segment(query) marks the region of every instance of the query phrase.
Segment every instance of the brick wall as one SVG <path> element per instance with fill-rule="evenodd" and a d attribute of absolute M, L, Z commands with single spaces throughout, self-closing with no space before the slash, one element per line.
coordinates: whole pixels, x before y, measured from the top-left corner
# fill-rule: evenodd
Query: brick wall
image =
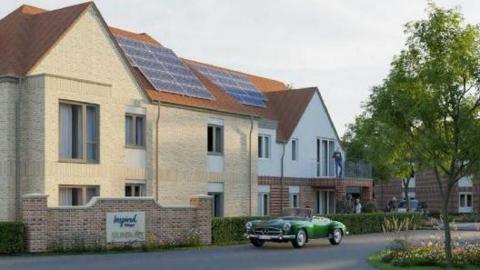
<path fill-rule="evenodd" d="M 51 208 L 47 207 L 47 195 L 37 194 L 28 194 L 23 197 L 23 221 L 26 226 L 26 236 L 27 252 L 42 252 L 61 247 L 71 247 L 77 245 L 81 242 L 83 246 L 99 247 L 97 246 L 107 247 L 118 246 L 118 244 L 110 244 L 106 242 L 106 214 L 110 212 L 145 212 L 145 225 L 146 241 L 161 245 L 186 243 L 194 230 L 198 235 L 201 244 L 211 244 L 211 198 L 205 195 L 193 196 L 190 200 L 190 206 L 164 207 L 157 204 L 153 198 L 94 198 L 87 206 L 75 207 L 59 207 Z M 131 243 L 137 245 L 142 243 Z"/>
<path fill-rule="evenodd" d="M 270 211 L 272 215 L 277 215 L 281 214 L 281 209 L 289 206 L 289 186 L 299 186 L 300 189 L 299 198 L 300 207 L 309 207 L 315 209 L 317 198 L 316 191 L 334 191 L 337 200 L 341 199 L 346 195 L 347 187 L 360 187 L 362 200 L 368 200 L 372 198 L 372 187 L 373 181 L 364 179 L 336 178 L 299 178 L 285 177 L 282 182 L 281 177 L 260 176 L 258 179 L 258 185 L 266 185 L 270 186 Z"/>

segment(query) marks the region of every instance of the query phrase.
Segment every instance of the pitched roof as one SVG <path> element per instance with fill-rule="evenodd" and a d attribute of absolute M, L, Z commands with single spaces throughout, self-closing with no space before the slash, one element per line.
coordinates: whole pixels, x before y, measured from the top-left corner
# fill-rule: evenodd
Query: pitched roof
<path fill-rule="evenodd" d="M 139 40 L 144 42 L 149 43 L 156 45 L 161 45 L 159 42 L 149 35 L 145 33 L 136 33 L 117 28 L 113 27 L 110 26 L 109 28 L 111 32 L 114 36 L 123 36 L 128 38 L 133 39 Z"/>
<path fill-rule="evenodd" d="M 312 98 L 318 90 L 316 87 L 310 88 L 297 89 L 286 91 L 279 91 L 266 93 L 268 100 L 268 109 L 264 117 L 278 121 L 277 132 L 277 141 L 285 142 L 289 140 Z"/>
<path fill-rule="evenodd" d="M 266 108 L 244 105 L 240 103 L 203 75 L 191 68 L 194 73 L 213 95 L 215 99 L 209 100 L 185 96 L 156 90 L 136 67 L 132 69 L 140 84 L 152 100 L 157 100 L 165 103 L 231 113 L 260 117 L 278 122 L 277 135 L 277 140 L 283 142 L 288 141 L 301 118 L 314 94 L 318 92 L 318 88 L 309 88 L 290 90 L 283 82 L 259 76 L 241 72 L 188 59 L 181 59 L 190 68 L 192 64 L 209 66 L 245 75 L 258 88 L 267 96 Z M 62 36 L 76 20 L 90 5 L 94 5 L 91 1 L 81 4 L 50 11 L 28 5 L 24 5 L 15 10 L 0 21 L 0 75 L 25 76 L 34 66 Z M 139 34 L 112 27 L 109 29 L 114 36 L 122 36 L 157 45 L 161 45 L 157 40 L 145 33 Z"/>
<path fill-rule="evenodd" d="M 48 11 L 38 8 L 32 6 L 24 5 L 15 10 L 4 18 L 0 20 L 0 52 L 0 74 L 5 75 L 25 76 L 32 68 L 60 38 L 66 31 L 76 20 L 93 2 L 87 2 L 81 4 L 55 10 Z"/>
<path fill-rule="evenodd" d="M 211 67 L 218 69 L 236 73 L 241 74 L 247 77 L 256 87 L 258 89 L 263 92 L 267 92 L 280 91 L 288 90 L 288 86 L 280 81 L 264 77 L 250 74 L 230 69 L 223 67 L 216 66 L 211 64 L 204 63 L 197 61 L 183 58 L 184 62 L 188 64 L 194 64 L 206 66 Z"/>

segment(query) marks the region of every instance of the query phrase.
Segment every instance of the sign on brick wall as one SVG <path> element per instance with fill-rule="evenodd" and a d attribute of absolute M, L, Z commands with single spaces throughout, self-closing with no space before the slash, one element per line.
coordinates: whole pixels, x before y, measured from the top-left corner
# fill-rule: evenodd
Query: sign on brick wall
<path fill-rule="evenodd" d="M 107 213 L 106 224 L 107 243 L 129 242 L 140 241 L 145 241 L 145 212 L 115 212 L 113 213 Z"/>

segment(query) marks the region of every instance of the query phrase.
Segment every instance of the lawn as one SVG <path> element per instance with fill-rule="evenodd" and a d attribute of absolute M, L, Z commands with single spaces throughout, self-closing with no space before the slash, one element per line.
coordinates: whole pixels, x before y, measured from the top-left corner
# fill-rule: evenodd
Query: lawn
<path fill-rule="evenodd" d="M 383 270 L 434 270 L 447 269 L 442 267 L 434 266 L 426 266 L 406 267 L 402 267 L 394 266 L 390 264 L 384 263 L 381 260 L 381 252 L 376 252 L 378 253 L 371 254 L 368 258 L 368 262 L 373 266 L 378 269 Z M 479 268 L 471 267 L 467 267 L 465 268 L 455 268 L 453 269 L 472 270 L 477 269 Z"/>

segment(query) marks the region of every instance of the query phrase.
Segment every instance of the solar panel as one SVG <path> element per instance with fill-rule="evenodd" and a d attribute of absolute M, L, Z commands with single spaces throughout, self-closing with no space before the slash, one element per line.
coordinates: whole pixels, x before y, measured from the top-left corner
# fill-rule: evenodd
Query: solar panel
<path fill-rule="evenodd" d="M 193 73 L 177 56 L 172 50 L 159 45 L 155 45 L 122 37 L 117 37 L 118 43 L 126 55 L 132 66 L 137 67 L 156 90 L 174 93 L 194 97 L 213 100 L 214 98 L 211 94 Z"/>
<path fill-rule="evenodd" d="M 260 107 L 266 107 L 266 98 L 245 75 L 216 68 L 202 65 L 198 64 L 193 64 L 194 68 L 211 80 L 214 83 L 224 89 L 226 93 L 233 97 L 238 101 L 243 104 L 255 106 Z"/>

